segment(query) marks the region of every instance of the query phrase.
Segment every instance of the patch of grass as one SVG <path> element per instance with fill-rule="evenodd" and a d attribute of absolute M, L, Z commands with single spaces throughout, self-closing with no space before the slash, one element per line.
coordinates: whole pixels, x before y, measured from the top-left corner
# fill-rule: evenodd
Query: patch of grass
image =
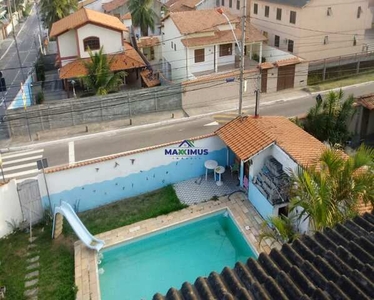
<path fill-rule="evenodd" d="M 370 81 L 374 81 L 374 72 L 368 72 L 357 75 L 356 75 L 341 79 L 335 80 L 326 81 L 318 84 L 309 86 L 309 91 L 312 92 L 328 90 L 342 87 Z"/>
<path fill-rule="evenodd" d="M 135 197 L 120 201 L 95 209 L 79 214 L 81 220 L 92 234 L 96 234 L 134 223 L 143 220 L 155 217 L 185 208 L 187 205 L 181 203 L 178 198 L 173 187 L 172 186 L 168 186 L 161 189 Z M 64 226 L 64 233 L 70 233 L 73 231 L 68 226 Z"/>
<path fill-rule="evenodd" d="M 74 254 L 73 243 L 76 238 L 71 228 L 65 220 L 64 225 L 64 235 L 52 240 L 51 235 L 52 225 L 46 216 L 47 225 L 34 227 L 33 234 L 38 237 L 35 243 L 39 252 L 39 266 L 38 299 L 45 300 L 75 300 L 76 290 L 74 279 Z M 188 206 L 180 203 L 172 186 L 168 186 L 159 190 L 132 198 L 124 200 L 85 212 L 79 215 L 82 221 L 91 233 L 96 234 L 143 220 L 182 209 Z M 24 300 L 24 278 L 27 273 L 26 268 L 27 250 L 29 234 L 22 232 L 18 232 L 0 240 L 0 286 L 7 286 L 6 299 L 13 299 Z"/>

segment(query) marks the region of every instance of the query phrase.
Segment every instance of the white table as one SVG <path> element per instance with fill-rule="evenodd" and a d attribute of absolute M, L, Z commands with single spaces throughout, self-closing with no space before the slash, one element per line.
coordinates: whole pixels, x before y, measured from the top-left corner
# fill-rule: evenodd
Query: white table
<path fill-rule="evenodd" d="M 225 168 L 222 166 L 217 166 L 214 170 L 215 174 L 218 174 L 219 176 L 219 178 L 217 182 L 216 181 L 217 186 L 222 186 L 223 183 L 221 179 L 221 175 L 225 172 Z"/>
<path fill-rule="evenodd" d="M 205 161 L 204 165 L 206 169 L 206 174 L 205 178 L 207 182 L 208 174 L 208 170 L 213 170 L 218 166 L 218 162 L 214 160 L 209 160 Z"/>

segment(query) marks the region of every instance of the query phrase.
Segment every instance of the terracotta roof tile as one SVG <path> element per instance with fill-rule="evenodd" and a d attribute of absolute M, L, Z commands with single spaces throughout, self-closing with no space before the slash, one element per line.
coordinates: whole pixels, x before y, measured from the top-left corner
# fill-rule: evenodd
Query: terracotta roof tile
<path fill-rule="evenodd" d="M 156 45 L 160 45 L 160 41 L 158 37 L 150 36 L 152 37 L 147 36 L 149 37 L 141 37 L 137 43 L 138 47 L 140 48 L 156 46 Z"/>
<path fill-rule="evenodd" d="M 171 0 L 167 2 L 166 1 L 165 6 L 168 8 L 169 12 L 189 11 L 193 11 L 196 10 L 196 5 L 202 0 Z"/>
<path fill-rule="evenodd" d="M 362 96 L 356 99 L 356 103 L 363 106 L 368 109 L 370 110 L 374 110 L 374 94 L 372 94 L 368 95 Z"/>
<path fill-rule="evenodd" d="M 259 66 L 261 69 L 266 70 L 264 69 L 269 69 L 274 68 L 274 65 L 272 63 L 268 62 L 263 62 L 265 63 L 261 63 Z"/>
<path fill-rule="evenodd" d="M 169 146 L 171 145 L 178 144 L 182 142 L 182 140 L 178 140 L 180 141 L 175 141 L 158 145 L 148 147 L 129 151 L 116 154 L 88 160 L 72 164 L 68 164 L 60 166 L 48 168 L 45 171 L 45 173 L 52 173 L 61 171 L 75 168 L 93 164 L 116 159 L 120 157 L 122 157 L 140 153 Z M 217 135 L 214 133 L 210 133 L 212 134 L 208 134 L 188 139 L 193 141 L 206 138 L 211 137 Z"/>
<path fill-rule="evenodd" d="M 124 52 L 117 54 L 108 54 L 109 60 L 111 63 L 111 70 L 114 71 L 128 70 L 131 69 L 145 67 L 146 65 L 140 56 L 137 52 L 130 44 L 124 43 Z M 63 66 L 60 70 L 60 79 L 74 78 L 87 75 L 87 71 L 82 61 L 89 61 L 89 57 L 85 59 L 78 59 Z"/>
<path fill-rule="evenodd" d="M 131 13 L 129 12 L 121 16 L 121 20 L 128 20 L 132 19 Z"/>
<path fill-rule="evenodd" d="M 102 6 L 105 12 L 110 12 L 120 7 L 125 5 L 128 1 L 129 0 L 114 0 L 103 4 Z"/>
<path fill-rule="evenodd" d="M 262 149 L 274 142 L 296 161 L 300 165 L 305 166 L 315 163 L 325 148 L 323 144 L 312 136 L 286 118 L 284 117 L 263 116 L 258 118 L 250 117 L 237 118 L 228 123 L 216 131 L 217 135 L 244 161 L 257 153 Z"/>
<path fill-rule="evenodd" d="M 175 12 L 171 12 L 165 19 L 170 17 L 173 21 L 181 34 L 189 34 L 202 32 L 213 31 L 217 26 L 222 25 L 226 25 L 227 21 L 225 17 L 219 13 L 216 9 L 210 9 L 206 10 L 187 11 Z M 239 23 L 238 17 L 233 15 L 227 10 L 223 9 L 225 13 L 229 19 L 232 23 Z"/>
<path fill-rule="evenodd" d="M 215 30 L 214 35 L 201 37 L 191 38 L 185 38 L 181 40 L 185 47 L 194 47 L 207 45 L 214 44 L 222 44 L 226 43 L 235 42 L 235 38 L 231 30 L 227 30 L 223 31 Z M 266 41 L 267 39 L 261 32 L 252 25 L 248 24 L 247 28 L 246 37 L 246 43 L 249 43 L 262 41 Z M 237 28 L 234 30 L 236 37 L 241 37 L 242 33 L 241 29 Z"/>
<path fill-rule="evenodd" d="M 83 8 L 70 15 L 54 23 L 53 23 L 50 34 L 50 37 L 54 37 L 60 35 L 65 32 L 72 29 L 79 27 L 88 23 L 91 23 L 99 26 L 108 27 L 118 31 L 127 31 L 126 26 L 116 17 L 106 14 L 85 8 Z"/>
<path fill-rule="evenodd" d="M 144 70 L 140 72 L 140 74 L 143 80 L 147 87 L 153 87 L 158 86 L 161 84 L 160 81 L 156 75 L 154 74 L 149 70 Z"/>
<path fill-rule="evenodd" d="M 304 60 L 298 57 L 292 57 L 294 58 L 285 59 L 276 61 L 275 64 L 278 67 L 286 66 L 291 65 L 297 64 L 303 62 Z"/>

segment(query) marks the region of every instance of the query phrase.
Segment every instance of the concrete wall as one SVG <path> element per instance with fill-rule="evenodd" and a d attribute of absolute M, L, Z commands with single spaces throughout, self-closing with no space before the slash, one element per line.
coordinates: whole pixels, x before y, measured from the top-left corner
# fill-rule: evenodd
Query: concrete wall
<path fill-rule="evenodd" d="M 270 203 L 265 197 L 257 188 L 253 183 L 251 178 L 250 177 L 249 186 L 248 197 L 250 202 L 253 204 L 256 209 L 264 219 L 266 219 L 271 216 L 273 215 L 273 207 Z"/>
<path fill-rule="evenodd" d="M 280 44 L 279 48 L 287 51 L 287 46 L 286 39 L 294 41 L 294 53 L 299 56 L 308 60 L 312 60 L 321 59 L 360 52 L 364 41 L 364 30 L 371 28 L 372 14 L 368 7 L 368 0 L 359 0 L 355 1 L 347 0 L 313 0 L 303 8 L 282 5 L 264 1 L 252 1 L 251 6 L 251 23 L 260 30 L 268 32 L 269 39 L 268 44 L 273 46 L 275 34 L 280 36 Z M 290 11 L 296 11 L 296 24 L 290 24 Z M 277 8 L 282 8 L 282 20 L 276 20 L 276 14 Z M 265 7 L 266 5 L 270 7 L 270 12 L 269 17 L 264 17 Z M 357 18 L 357 12 L 359 5 L 363 9 L 360 18 Z M 258 15 L 254 14 L 253 7 L 256 2 L 258 5 Z M 332 10 L 332 15 L 327 17 L 327 10 L 330 6 Z M 326 31 L 331 32 L 342 32 L 345 34 L 338 34 L 326 33 Z M 328 43 L 324 44 L 324 37 L 328 35 Z M 356 46 L 353 45 L 354 36 L 356 36 Z"/>
<path fill-rule="evenodd" d="M 27 135 L 27 120 L 30 126 L 30 130 L 32 134 L 38 132 L 51 129 L 67 127 L 81 124 L 85 124 L 129 118 L 134 115 L 160 111 L 172 110 L 181 108 L 181 85 L 174 85 L 130 91 L 118 93 L 100 97 L 98 96 L 85 98 L 50 101 L 45 104 L 32 106 L 27 109 L 27 119 L 25 111 L 21 108 L 6 111 L 6 116 L 11 134 L 14 136 L 23 135 Z"/>
<path fill-rule="evenodd" d="M 7 222 L 11 222 L 11 223 L 15 222 L 16 225 L 23 221 L 23 217 L 17 191 L 17 186 L 15 180 L 11 180 L 11 181 L 4 185 L 0 185 L 0 208 L 1 206 L 0 213 L 0 238 L 10 233 L 11 233 L 12 229 Z"/>
<path fill-rule="evenodd" d="M 275 67 L 271 69 L 268 69 L 268 73 L 267 88 L 267 93 L 272 93 L 277 91 L 278 73 L 278 68 Z"/>
<path fill-rule="evenodd" d="M 190 73 L 193 73 L 205 71 L 210 71 L 214 72 L 214 46 L 208 46 L 206 47 L 188 48 L 189 65 L 190 65 L 189 69 Z M 204 49 L 204 53 L 205 57 L 203 62 L 195 63 L 195 49 Z"/>
<path fill-rule="evenodd" d="M 123 44 L 121 32 L 116 31 L 99 26 L 91 24 L 86 25 L 81 27 L 77 29 L 77 32 L 79 43 L 80 58 L 84 58 L 89 57 L 88 51 L 85 51 L 84 48 L 83 40 L 88 37 L 92 36 L 99 37 L 100 41 L 100 46 L 104 46 L 104 53 L 115 53 L 120 52 L 123 48 Z"/>
<path fill-rule="evenodd" d="M 307 85 L 308 73 L 309 67 L 309 63 L 307 62 L 303 62 L 305 63 L 297 64 L 295 66 L 295 71 L 294 86 L 295 88 L 306 87 Z"/>
<path fill-rule="evenodd" d="M 209 159 L 214 159 L 221 165 L 225 165 L 227 154 L 226 145 L 216 136 L 193 141 L 196 148 L 189 149 L 208 149 L 208 154 L 193 156 L 182 159 L 178 156 L 166 155 L 165 150 L 179 149 L 180 142 L 155 149 L 123 156 L 117 158 L 53 173 L 47 173 L 46 175 L 52 206 L 60 205 L 61 201 L 65 201 L 76 207 L 77 211 L 83 211 L 116 201 L 135 196 L 158 189 L 162 187 L 205 174 L 204 162 Z M 44 205 L 48 206 L 49 202 L 43 180 L 39 180 Z"/>

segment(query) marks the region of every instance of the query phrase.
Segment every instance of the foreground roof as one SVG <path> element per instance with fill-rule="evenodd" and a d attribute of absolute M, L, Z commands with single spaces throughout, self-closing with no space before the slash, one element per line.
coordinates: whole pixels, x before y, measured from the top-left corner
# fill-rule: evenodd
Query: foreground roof
<path fill-rule="evenodd" d="M 298 7 L 303 7 L 311 1 L 309 0 L 261 0 L 259 1 L 265 2 L 269 2 L 278 4 L 291 6 Z"/>
<path fill-rule="evenodd" d="M 50 33 L 50 37 L 54 37 L 62 34 L 67 31 L 84 25 L 90 23 L 100 26 L 107 27 L 119 31 L 127 31 L 126 26 L 116 17 L 89 9 L 85 8 L 82 8 L 70 15 L 52 24 L 51 32 Z"/>
<path fill-rule="evenodd" d="M 369 94 L 371 95 L 367 95 L 359 97 L 356 99 L 356 103 L 363 106 L 368 109 L 370 110 L 374 110 L 374 94 Z"/>
<path fill-rule="evenodd" d="M 216 132 L 219 137 L 229 146 L 240 159 L 244 160 L 248 159 L 273 143 L 277 144 L 281 148 L 300 165 L 306 166 L 315 163 L 325 148 L 325 145 L 309 134 L 285 117 L 269 116 L 256 117 L 248 116 L 243 117 L 238 117 L 220 128 Z"/>
<path fill-rule="evenodd" d="M 112 71 L 119 71 L 132 69 L 137 68 L 145 67 L 146 65 L 140 56 L 137 52 L 132 46 L 127 43 L 124 43 L 124 52 L 116 54 L 108 54 L 108 59 L 111 63 L 110 67 Z M 90 57 L 85 59 L 78 59 L 74 61 L 67 64 L 60 68 L 60 79 L 76 78 L 87 75 L 87 71 L 84 65 L 83 61 L 90 61 Z"/>
<path fill-rule="evenodd" d="M 316 232 L 314 236 L 305 235 L 290 244 L 284 244 L 280 250 L 274 249 L 268 254 L 261 253 L 257 260 L 251 258 L 245 264 L 238 262 L 233 269 L 225 267 L 221 273 L 212 272 L 207 278 L 199 277 L 194 284 L 184 283 L 179 291 L 172 287 L 165 296 L 158 294 L 154 295 L 153 300 L 164 300 L 215 299 L 219 300 L 238 299 L 272 299 L 276 300 L 285 299 L 374 299 L 374 214 L 365 214 L 332 229 L 328 228 L 322 232 Z"/>

